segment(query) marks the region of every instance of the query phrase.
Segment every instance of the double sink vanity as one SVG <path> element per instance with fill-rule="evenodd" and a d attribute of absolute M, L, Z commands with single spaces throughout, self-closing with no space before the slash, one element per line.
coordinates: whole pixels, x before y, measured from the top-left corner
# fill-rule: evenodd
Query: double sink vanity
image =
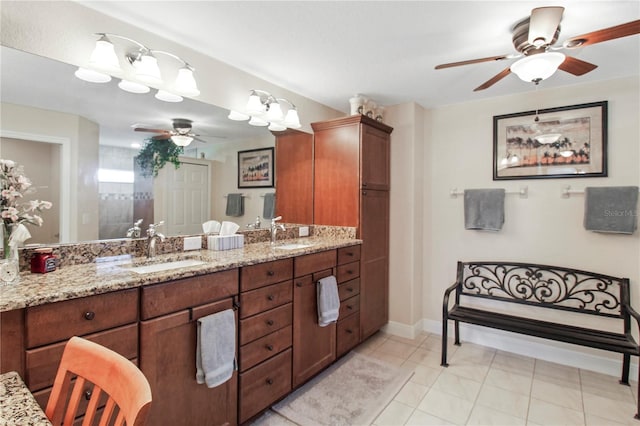
<path fill-rule="evenodd" d="M 90 263 L 66 265 L 49 274 L 22 273 L 18 283 L 3 286 L 0 298 L 1 342 L 0 373 L 18 372 L 41 407 L 45 407 L 65 343 L 73 335 L 82 336 L 117 351 L 138 365 L 150 382 L 153 396 L 149 425 L 203 424 L 238 424 L 246 422 L 317 374 L 360 342 L 360 243 L 353 228 L 317 227 L 310 237 L 269 242 L 252 242 L 239 249 L 223 251 L 202 250 L 166 253 L 148 260 L 115 251 L 113 255 L 101 257 L 89 254 Z M 238 369 L 229 381 L 215 388 L 197 384 L 195 378 L 196 320 L 227 309 L 236 311 Z M 318 327 L 315 282 L 329 275 L 335 275 L 339 284 L 340 310 L 338 322 L 325 327 Z"/>

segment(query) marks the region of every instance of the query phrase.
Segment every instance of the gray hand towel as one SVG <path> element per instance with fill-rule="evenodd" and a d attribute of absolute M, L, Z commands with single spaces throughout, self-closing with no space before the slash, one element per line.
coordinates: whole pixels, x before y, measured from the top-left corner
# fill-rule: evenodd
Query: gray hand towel
<path fill-rule="evenodd" d="M 464 191 L 464 211 L 465 229 L 483 230 L 500 231 L 504 222 L 504 204 L 505 190 L 501 188 L 499 189 L 473 189 Z"/>
<path fill-rule="evenodd" d="M 238 217 L 244 215 L 244 196 L 240 193 L 231 193 L 227 195 L 226 216 Z"/>
<path fill-rule="evenodd" d="M 275 217 L 275 193 L 268 193 L 264 195 L 263 215 L 262 213 L 263 218 L 267 219 L 271 219 Z"/>
<path fill-rule="evenodd" d="M 637 216 L 638 186 L 622 186 L 618 187 L 586 187 L 585 189 L 584 227 L 588 230 L 599 232 L 633 234 L 637 227 Z"/>
<path fill-rule="evenodd" d="M 319 326 L 323 327 L 337 321 L 339 313 L 340 303 L 336 279 L 334 275 L 320 279 L 317 284 L 317 298 L 318 320 Z"/>
<path fill-rule="evenodd" d="M 201 318 L 197 322 L 196 370 L 196 380 L 198 384 L 206 383 L 207 387 L 212 388 L 224 383 L 231 378 L 236 367 L 235 359 L 236 337 L 235 315 L 233 310 L 230 309 Z"/>

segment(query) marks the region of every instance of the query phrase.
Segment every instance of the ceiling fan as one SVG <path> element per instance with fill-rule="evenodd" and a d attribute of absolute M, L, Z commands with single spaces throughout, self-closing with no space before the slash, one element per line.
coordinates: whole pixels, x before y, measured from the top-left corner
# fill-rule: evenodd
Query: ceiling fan
<path fill-rule="evenodd" d="M 530 16 L 515 25 L 512 32 L 512 41 L 517 53 L 494 56 L 437 65 L 434 69 L 441 69 L 484 62 L 521 58 L 517 61 L 478 87 L 474 91 L 487 89 L 511 73 L 516 73 L 523 81 L 530 81 L 536 84 L 552 75 L 558 68 L 576 76 L 580 76 L 596 69 L 597 65 L 557 52 L 563 49 L 572 49 L 640 33 L 640 20 L 633 21 L 619 25 L 595 31 L 568 39 L 560 46 L 554 46 L 560 34 L 560 25 L 564 7 L 541 7 L 533 9 Z"/>
<path fill-rule="evenodd" d="M 192 120 L 180 118 L 176 118 L 172 120 L 173 130 L 154 129 L 141 127 L 134 127 L 134 131 L 141 132 L 157 133 L 157 135 L 151 138 L 155 140 L 169 140 L 169 139 L 177 145 L 182 146 L 187 146 L 194 140 L 203 143 L 207 142 L 199 138 L 200 135 L 192 132 Z M 217 138 L 221 136 L 213 136 Z"/>

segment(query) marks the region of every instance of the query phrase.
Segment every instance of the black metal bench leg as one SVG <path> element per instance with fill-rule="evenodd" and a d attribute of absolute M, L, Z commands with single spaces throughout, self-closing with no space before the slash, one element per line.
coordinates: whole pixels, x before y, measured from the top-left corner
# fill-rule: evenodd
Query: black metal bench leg
<path fill-rule="evenodd" d="M 620 384 L 624 384 L 629 385 L 629 378 L 630 358 L 630 354 L 623 354 L 623 359 L 622 376 L 620 382 Z"/>
<path fill-rule="evenodd" d="M 443 318 L 442 342 L 441 357 L 441 366 L 446 367 L 448 367 L 447 359 L 447 355 L 448 327 L 448 320 L 445 318 Z"/>
<path fill-rule="evenodd" d="M 455 320 L 454 322 L 455 336 L 455 345 L 460 346 L 459 333 L 459 321 Z"/>
<path fill-rule="evenodd" d="M 636 419 L 640 420 L 640 357 L 639 360 L 638 364 L 639 366 L 638 370 L 637 398 L 638 399 L 637 404 L 637 411 L 635 417 L 634 415 L 635 419 Z"/>

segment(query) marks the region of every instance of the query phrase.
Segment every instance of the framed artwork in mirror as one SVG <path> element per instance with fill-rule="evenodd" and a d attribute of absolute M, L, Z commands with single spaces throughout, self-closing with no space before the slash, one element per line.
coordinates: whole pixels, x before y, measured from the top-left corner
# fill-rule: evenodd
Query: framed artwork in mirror
<path fill-rule="evenodd" d="M 274 147 L 269 148 L 264 148 L 241 151 L 238 152 L 238 188 L 267 188 L 274 187 Z"/>
<path fill-rule="evenodd" d="M 545 109 L 495 116 L 493 118 L 493 180 L 584 177 L 607 177 L 607 101 L 592 103 Z"/>

